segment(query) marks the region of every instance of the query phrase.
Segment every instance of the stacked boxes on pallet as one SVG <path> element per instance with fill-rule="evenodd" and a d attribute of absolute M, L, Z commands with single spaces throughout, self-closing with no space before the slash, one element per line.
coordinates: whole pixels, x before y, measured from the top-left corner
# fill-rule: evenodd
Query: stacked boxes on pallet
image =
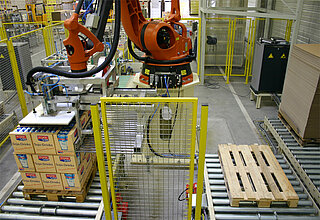
<path fill-rule="evenodd" d="M 75 148 L 74 144 L 79 137 L 76 124 L 73 120 L 68 126 L 62 127 L 53 127 L 49 128 L 39 127 L 19 127 L 10 133 L 11 142 L 14 149 L 14 156 L 24 184 L 24 189 L 45 190 L 76 191 L 81 191 L 92 172 L 95 160 L 95 155 L 91 153 L 83 153 L 75 152 Z M 80 119 L 81 127 L 84 128 L 91 117 L 90 111 L 82 111 L 80 114 Z"/>

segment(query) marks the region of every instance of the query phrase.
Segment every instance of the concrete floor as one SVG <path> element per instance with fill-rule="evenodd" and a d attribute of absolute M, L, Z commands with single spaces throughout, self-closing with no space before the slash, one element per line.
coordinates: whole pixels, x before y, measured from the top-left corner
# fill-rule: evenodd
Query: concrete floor
<path fill-rule="evenodd" d="M 210 81 L 210 84 L 215 83 L 215 89 L 210 89 L 211 86 L 197 86 L 195 90 L 195 96 L 199 98 L 199 103 L 207 103 L 209 106 L 208 131 L 207 142 L 207 153 L 217 153 L 218 145 L 226 143 L 241 144 L 255 144 L 253 143 L 265 144 L 264 140 L 261 140 L 255 127 L 251 126 L 248 121 L 258 121 L 263 120 L 265 116 L 270 117 L 277 117 L 277 106 L 271 99 L 266 97 L 262 101 L 260 109 L 256 109 L 254 101 L 250 101 L 249 96 L 249 85 L 244 84 L 244 78 L 232 78 L 230 85 L 225 84 L 225 81 L 223 77 L 211 77 L 206 81 Z M 234 89 L 235 93 L 232 92 L 230 86 Z M 240 99 L 238 103 L 236 99 Z"/>
<path fill-rule="evenodd" d="M 239 144 L 265 143 L 260 139 L 256 128 L 252 126 L 252 120 L 263 120 L 265 116 L 272 117 L 277 117 L 277 107 L 273 101 L 267 97 L 263 98 L 260 109 L 256 109 L 255 102 L 249 100 L 249 85 L 244 84 L 244 77 L 236 77 L 231 79 L 231 84 L 227 85 L 223 77 L 211 77 L 206 79 L 206 82 L 209 82 L 211 86 L 206 85 L 202 86 L 198 85 L 195 89 L 195 96 L 199 98 L 199 107 L 198 112 L 200 112 L 200 107 L 202 103 L 207 103 L 209 106 L 208 131 L 207 146 L 207 153 L 217 153 L 218 144 L 230 143 Z M 0 149 L 0 167 L 1 173 L 0 186 L 0 190 L 4 188 L 4 187 L 17 171 L 17 168 L 12 154 L 13 150 L 9 143 L 8 143 Z M 198 114 L 198 121 L 200 121 L 200 114 Z M 235 92 L 232 92 L 232 87 Z"/>

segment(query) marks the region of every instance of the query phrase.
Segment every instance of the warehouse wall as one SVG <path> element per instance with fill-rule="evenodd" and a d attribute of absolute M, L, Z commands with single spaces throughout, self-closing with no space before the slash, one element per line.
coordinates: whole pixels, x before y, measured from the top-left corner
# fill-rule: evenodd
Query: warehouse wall
<path fill-rule="evenodd" d="M 301 43 L 320 44 L 320 30 L 319 26 L 320 22 L 320 1 L 314 0 L 304 0 L 302 16 L 297 39 L 297 43 Z M 272 26 L 271 35 L 272 36 L 284 37 L 286 26 L 286 22 L 282 21 L 274 21 Z M 290 13 L 290 10 L 279 0 L 275 0 L 274 9 L 280 12 L 286 13 Z M 296 10 L 296 4 L 297 0 L 285 0 L 292 9 Z"/>

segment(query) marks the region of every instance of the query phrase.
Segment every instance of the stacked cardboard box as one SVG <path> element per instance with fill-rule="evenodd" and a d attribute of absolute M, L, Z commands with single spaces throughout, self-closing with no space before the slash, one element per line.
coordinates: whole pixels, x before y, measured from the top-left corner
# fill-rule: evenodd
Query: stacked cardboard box
<path fill-rule="evenodd" d="M 68 126 L 59 128 L 29 127 L 19 127 L 10 133 L 11 142 L 14 149 L 14 156 L 24 184 L 24 189 L 62 190 L 73 191 L 81 191 L 88 177 L 91 173 L 95 160 L 95 154 L 89 153 L 76 153 L 75 150 L 74 144 L 78 137 L 77 125 L 72 121 Z M 82 111 L 80 119 L 81 127 L 84 128 L 91 117 L 90 111 Z"/>
<path fill-rule="evenodd" d="M 288 64 L 280 108 L 280 112 L 285 119 L 289 124 L 302 139 L 320 139 L 320 96 L 320 44 L 297 44 L 292 47 L 291 55 Z"/>

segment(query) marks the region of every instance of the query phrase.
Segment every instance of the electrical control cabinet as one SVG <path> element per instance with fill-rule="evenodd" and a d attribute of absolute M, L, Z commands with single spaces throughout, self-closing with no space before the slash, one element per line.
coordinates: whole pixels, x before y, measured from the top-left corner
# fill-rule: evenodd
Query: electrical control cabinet
<path fill-rule="evenodd" d="M 252 79 L 250 87 L 257 93 L 282 93 L 288 58 L 290 46 L 289 43 L 283 40 L 259 40 L 256 44 L 254 53 L 254 57 L 252 73 Z"/>

